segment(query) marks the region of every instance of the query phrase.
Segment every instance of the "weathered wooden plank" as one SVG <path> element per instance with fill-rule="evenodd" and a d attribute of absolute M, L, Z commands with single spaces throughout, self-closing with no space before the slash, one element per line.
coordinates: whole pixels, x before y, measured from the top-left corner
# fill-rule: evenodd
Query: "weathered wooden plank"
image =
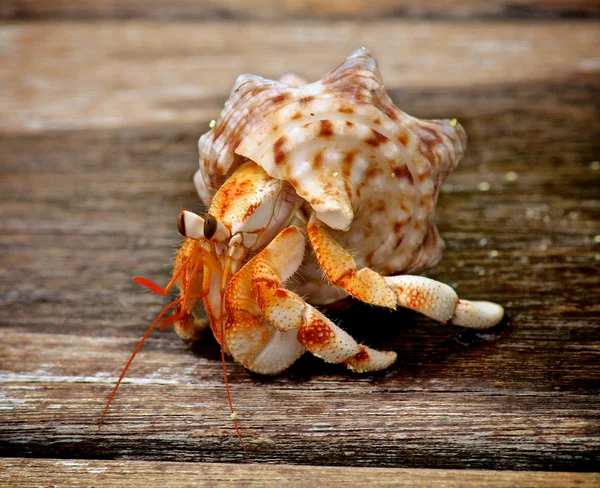
<path fill-rule="evenodd" d="M 599 89 L 596 77 L 562 78 L 558 75 L 550 81 L 494 84 L 440 89 L 407 87 L 391 89 L 399 106 L 420 117 L 456 115 L 464 124 L 472 142 L 463 165 L 445 184 L 438 221 L 449 246 L 443 262 L 428 275 L 452 284 L 463 297 L 491 299 L 507 306 L 508 322 L 492 333 L 475 334 L 438 326 L 405 310 L 394 314 L 361 306 L 334 315 L 347 329 L 370 344 L 399 351 L 400 363 L 383 375 L 356 376 L 307 356 L 280 378 L 256 378 L 230 362 L 228 369 L 242 430 L 254 461 L 262 462 L 407 467 L 596 470 L 600 446 L 598 349 L 600 249 L 593 239 L 600 233 L 598 150 Z M 190 178 L 195 168 L 197 135 L 203 124 L 167 124 L 157 127 L 2 134 L 0 192 L 0 325 L 3 331 L 0 346 L 0 455 L 73 458 L 126 458 L 167 461 L 238 461 L 243 458 L 228 417 L 217 346 L 210 338 L 189 350 L 172 333 L 154 336 L 135 363 L 99 435 L 94 425 L 115 377 L 142 332 L 165 302 L 135 287 L 130 276 L 140 274 L 165 283 L 176 234 L 174 219 L 180 207 L 198 208 Z"/>
<path fill-rule="evenodd" d="M 297 487 L 311 487 L 317 485 L 325 487 L 381 487 L 396 486 L 457 488 L 482 487 L 496 488 L 517 486 L 525 488 L 578 486 L 582 488 L 598 486 L 600 479 L 598 474 L 463 470 L 449 470 L 369 468 L 345 468 L 308 466 L 248 464 L 240 465 L 209 463 L 157 462 L 123 461 L 85 461 L 72 459 L 54 460 L 16 458 L 3 460 L 0 469 L 0 482 L 15 488 L 38 486 L 68 487 L 89 486 L 99 487 L 120 485 L 125 481 L 130 488 L 153 486 L 182 486 L 209 487 L 218 486 L 243 487 L 282 486 L 292 484 Z"/>
<path fill-rule="evenodd" d="M 282 2 L 274 0 L 256 0 L 249 2 L 242 0 L 171 0 L 167 2 L 163 0 L 89 0 L 84 2 L 29 0 L 4 0 L 0 6 L 0 19 L 88 19 L 109 18 L 126 19 L 137 18 L 203 20 L 208 19 L 247 20 L 260 20 L 264 21 L 298 19 L 345 19 L 358 16 L 363 19 L 386 17 L 407 18 L 465 19 L 470 18 L 567 18 L 598 16 L 600 12 L 600 2 L 592 0 L 425 0 L 418 2 L 407 0 L 339 0 L 324 2 L 313 0 L 287 0 Z"/>
<path fill-rule="evenodd" d="M 600 48 L 600 30 L 596 21 L 553 22 L 459 22 L 455 23 L 380 21 L 363 24 L 351 23 L 297 22 L 271 25 L 266 36 L 264 24 L 215 22 L 201 24 L 138 22 L 127 22 L 14 24 L 1 27 L 2 42 L 0 50 L 2 96 L 0 100 L 0 129 L 6 131 L 76 130 L 93 127 L 102 128 L 154 124 L 204 123 L 217 115 L 236 76 L 250 71 L 273 79 L 291 70 L 312 79 L 319 78 L 357 47 L 368 46 L 378 57 L 387 87 L 410 89 L 443 89 L 485 85 L 489 86 L 591 76 L 598 78 L 600 67 L 597 54 Z"/>

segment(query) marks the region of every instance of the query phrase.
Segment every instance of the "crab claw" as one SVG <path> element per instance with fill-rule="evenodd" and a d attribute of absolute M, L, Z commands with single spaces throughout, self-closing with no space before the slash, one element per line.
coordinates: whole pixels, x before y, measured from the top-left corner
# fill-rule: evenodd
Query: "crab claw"
<path fill-rule="evenodd" d="M 285 288 L 284 284 L 297 270 L 303 259 L 305 244 L 305 234 L 297 227 L 290 227 L 285 229 L 260 253 L 247 263 L 245 267 L 232 278 L 228 291 L 227 300 L 229 313 L 226 325 L 227 343 L 234 358 L 248 369 L 261 374 L 277 374 L 289 367 L 305 350 L 327 362 L 342 364 L 357 372 L 373 371 L 388 368 L 396 359 L 396 353 L 389 351 L 378 351 L 359 344 L 347 333 L 295 293 Z"/>

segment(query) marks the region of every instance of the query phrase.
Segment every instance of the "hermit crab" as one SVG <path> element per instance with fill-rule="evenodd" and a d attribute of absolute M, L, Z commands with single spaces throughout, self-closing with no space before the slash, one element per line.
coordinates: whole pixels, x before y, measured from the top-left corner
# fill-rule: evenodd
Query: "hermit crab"
<path fill-rule="evenodd" d="M 178 298 L 164 309 L 137 348 L 161 320 L 161 328 L 173 323 L 179 336 L 194 340 L 207 324 L 224 352 L 253 372 L 268 375 L 282 373 L 307 351 L 327 362 L 343 364 L 357 373 L 386 369 L 397 359 L 394 352 L 376 350 L 356 342 L 348 333 L 328 319 L 322 307 L 349 296 L 378 307 L 408 307 L 438 321 L 473 328 L 488 328 L 502 320 L 503 308 L 495 303 L 462 300 L 449 285 L 413 274 L 437 264 L 445 247 L 435 225 L 435 209 L 441 184 L 462 158 L 467 135 L 456 120 L 419 120 L 399 110 L 386 93 L 375 59 L 367 49 L 359 49 L 322 79 L 310 84 L 291 74 L 276 82 L 253 75 L 240 75 L 219 118 L 199 140 L 200 167 L 194 177 L 195 187 L 209 211 L 203 216 L 183 210 L 178 219 L 178 231 L 186 238 L 176 256 L 172 280 L 164 289 L 140 277 L 136 281 L 163 295 L 175 285 L 180 289 Z M 194 314 L 202 300 L 209 324 Z M 162 319 L 171 306 L 174 314 Z"/>

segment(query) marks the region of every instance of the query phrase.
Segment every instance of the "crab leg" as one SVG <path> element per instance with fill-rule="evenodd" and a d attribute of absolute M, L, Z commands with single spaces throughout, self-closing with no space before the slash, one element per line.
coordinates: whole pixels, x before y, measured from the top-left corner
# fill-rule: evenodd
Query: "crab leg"
<path fill-rule="evenodd" d="M 378 273 L 368 268 L 363 268 L 358 271 L 353 257 L 337 243 L 319 223 L 315 213 L 313 213 L 307 226 L 308 236 L 318 261 L 325 275 L 332 285 L 342 288 L 349 294 L 367 303 L 391 308 L 395 308 L 397 300 L 393 291 L 385 284 L 384 277 Z"/>
<path fill-rule="evenodd" d="M 394 308 L 398 305 L 417 311 L 440 322 L 448 322 L 465 327 L 483 329 L 496 325 L 503 317 L 504 312 L 502 307 L 492 302 L 473 302 L 459 299 L 456 293 L 450 286 L 424 277 L 408 275 L 385 277 L 367 268 L 357 271 L 356 264 L 351 255 L 338 244 L 318 221 L 314 213 L 307 227 L 308 235 L 318 260 L 328 280 L 359 300 L 372 304 Z"/>
<path fill-rule="evenodd" d="M 260 374 L 277 374 L 292 365 L 305 351 L 304 347 L 297 341 L 295 332 L 286 332 L 275 329 L 264 317 L 256 301 L 257 297 L 252 278 L 259 254 L 252 259 L 233 276 L 227 288 L 226 297 L 227 318 L 225 324 L 225 343 L 231 355 L 247 369 Z M 277 237 L 274 242 L 281 237 Z"/>
<path fill-rule="evenodd" d="M 386 277 L 385 282 L 396 294 L 400 306 L 412 309 L 440 322 L 451 322 L 456 325 L 477 329 L 484 329 L 494 326 L 502 319 L 504 312 L 502 307 L 492 302 L 461 300 L 450 286 L 431 279 L 419 276 L 404 275 L 398 276 Z"/>
<path fill-rule="evenodd" d="M 351 369 L 359 371 L 370 371 L 384 369 L 396 361 L 396 354 L 388 351 L 378 351 L 359 344 L 348 334 L 313 307 L 305 302 L 296 294 L 282 287 L 283 283 L 293 275 L 302 262 L 305 245 L 305 236 L 298 227 L 289 227 L 283 231 L 235 277 L 242 280 L 241 273 L 252 273 L 250 280 L 246 277 L 246 285 L 242 287 L 238 281 L 230 285 L 228 297 L 232 298 L 231 307 L 235 308 L 234 302 L 246 304 L 245 315 L 239 314 L 234 322 L 229 324 L 231 329 L 235 328 L 239 332 L 244 328 L 248 328 L 247 335 L 264 337 L 264 322 L 259 325 L 256 307 L 262 312 L 262 316 L 282 335 L 296 338 L 299 344 L 315 355 L 330 363 L 343 363 Z M 249 365 L 233 351 L 238 347 L 228 343 L 235 358 L 257 373 L 256 364 L 257 357 L 265 364 L 272 364 L 281 360 L 281 353 L 267 343 L 253 360 L 254 364 Z M 281 363 L 269 373 L 274 374 L 281 371 L 291 363 L 285 365 Z M 233 339 L 235 343 L 241 345 L 248 342 L 228 336 L 228 341 Z M 248 289 L 254 287 L 256 297 L 248 295 Z M 249 314 L 254 317 L 251 326 Z"/>

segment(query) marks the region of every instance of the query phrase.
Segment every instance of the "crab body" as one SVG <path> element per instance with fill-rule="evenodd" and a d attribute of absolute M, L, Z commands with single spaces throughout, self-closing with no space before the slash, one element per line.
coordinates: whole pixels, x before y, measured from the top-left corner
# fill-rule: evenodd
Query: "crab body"
<path fill-rule="evenodd" d="M 201 198 L 209 207 L 205 218 L 185 210 L 179 217 L 179 230 L 186 238 L 175 260 L 174 278 L 181 291 L 177 309 L 171 320 L 180 336 L 193 340 L 205 324 L 193 315 L 202 298 L 212 331 L 224 350 L 251 371 L 277 375 L 308 350 L 328 362 L 344 364 L 355 371 L 370 371 L 386 368 L 396 360 L 396 353 L 377 351 L 360 344 L 313 306 L 328 304 L 350 295 L 369 304 L 391 308 L 404 305 L 437 320 L 475 328 L 494 326 L 503 316 L 503 309 L 494 303 L 461 301 L 449 286 L 411 274 L 437 264 L 444 247 L 435 225 L 435 208 L 441 184 L 461 158 L 467 141 L 463 128 L 454 120 L 436 121 L 415 119 L 395 107 L 386 93 L 374 59 L 369 52 L 361 48 L 320 81 L 308 84 L 296 77 L 285 77 L 279 82 L 248 74 L 239 77 L 215 127 L 200 138 L 200 168 L 193 179 Z"/>

